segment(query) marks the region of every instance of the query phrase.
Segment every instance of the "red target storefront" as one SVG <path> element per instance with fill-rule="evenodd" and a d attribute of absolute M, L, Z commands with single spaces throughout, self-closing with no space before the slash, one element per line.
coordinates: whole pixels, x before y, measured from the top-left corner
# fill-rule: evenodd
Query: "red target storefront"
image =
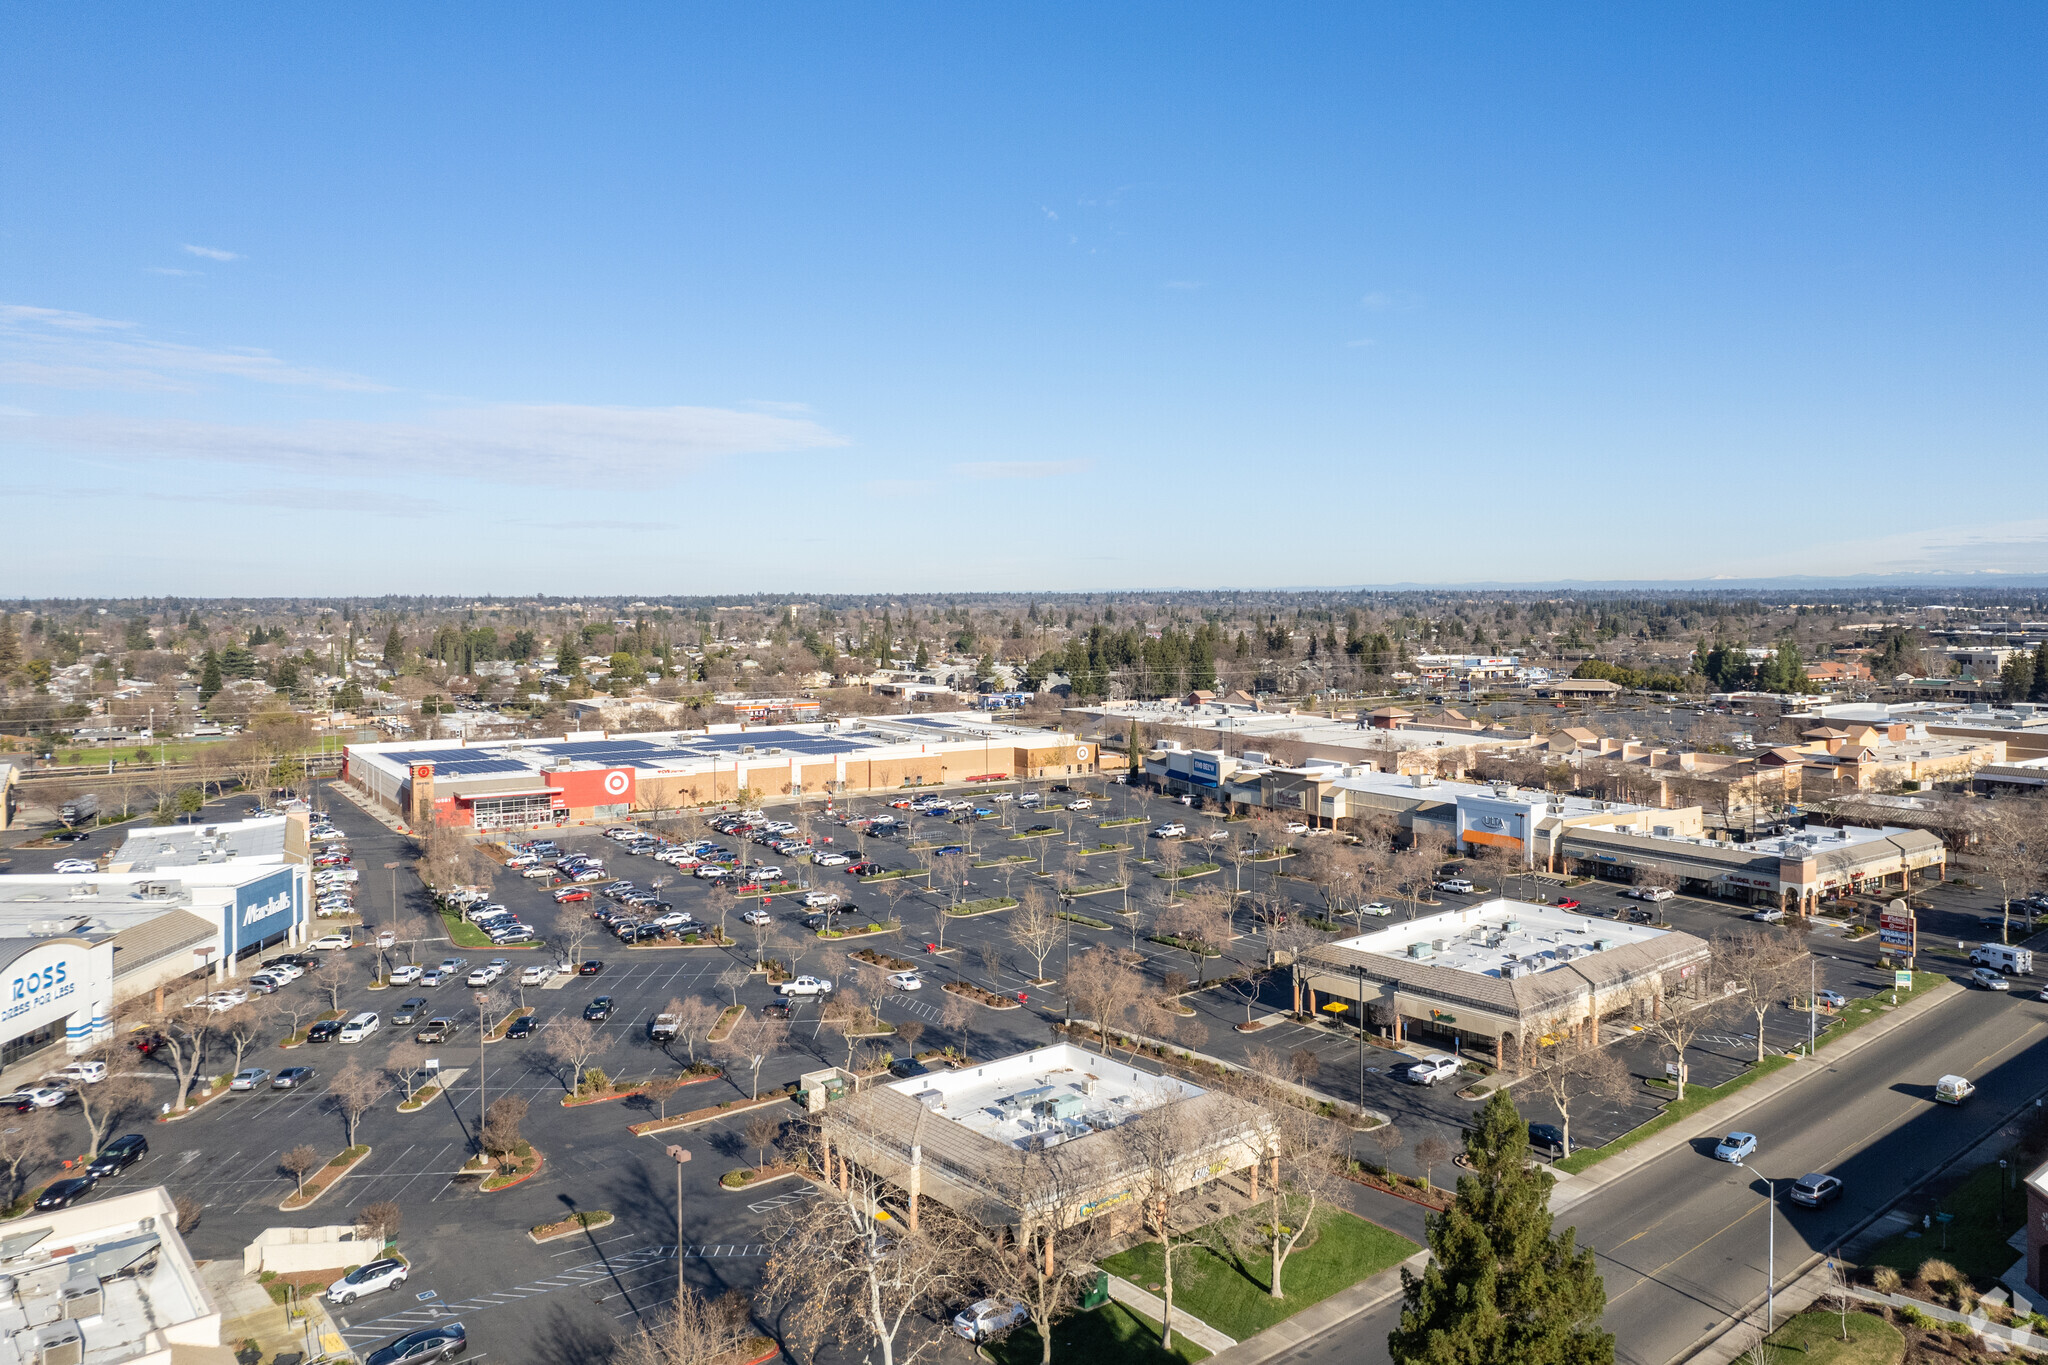
<path fill-rule="evenodd" d="M 574 822 L 625 818 L 632 808 L 636 793 L 635 770 L 629 767 L 546 770 L 518 780 L 437 782 L 432 763 L 412 765 L 410 804 L 414 823 L 422 826 L 428 818 L 442 825 L 490 830 L 530 828 Z"/>

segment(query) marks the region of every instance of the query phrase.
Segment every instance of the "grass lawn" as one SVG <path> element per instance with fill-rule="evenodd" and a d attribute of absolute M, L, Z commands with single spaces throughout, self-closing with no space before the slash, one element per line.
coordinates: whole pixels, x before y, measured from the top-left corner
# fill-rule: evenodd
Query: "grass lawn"
<path fill-rule="evenodd" d="M 1799 1314 L 1768 1338 L 1768 1343 L 1801 1365 L 1897 1365 L 1904 1353 L 1905 1341 L 1899 1330 L 1873 1313 L 1857 1311 L 1847 1315 L 1848 1341 L 1841 1338 L 1843 1319 L 1839 1313 L 1816 1311 Z"/>
<path fill-rule="evenodd" d="M 1821 1031 L 1817 1041 L 1820 1046 L 1825 1046 L 1861 1026 L 1888 1013 L 1893 993 L 1888 989 L 1871 996 L 1858 998 L 1848 1002 Z M 1904 1006 L 1915 995 L 1943 984 L 1948 978 L 1936 973 L 1914 972 L 1914 990 L 1899 993 L 1899 1003 Z"/>
<path fill-rule="evenodd" d="M 451 940 L 456 946 L 472 948 L 487 948 L 495 946 L 488 935 L 474 925 L 462 919 L 459 913 L 443 909 L 441 915 Z"/>
<path fill-rule="evenodd" d="M 1209 1357 L 1209 1351 L 1178 1335 L 1171 1353 L 1160 1347 L 1160 1325 L 1114 1301 L 1090 1311 L 1072 1313 L 1054 1325 L 1053 1359 L 1066 1365 L 1083 1365 L 1094 1361 L 1106 1365 L 1172 1365 L 1173 1361 L 1191 1365 Z M 1037 1365 L 1042 1356 L 1042 1344 L 1035 1328 L 1027 1325 L 985 1348 L 1000 1365 Z"/>
<path fill-rule="evenodd" d="M 1933 1257 L 1948 1261 L 1964 1274 L 1985 1285 L 1995 1280 L 2020 1257 L 2006 1240 L 2026 1222 L 2026 1191 L 2006 1189 L 2001 1210 L 1998 1166 L 1994 1163 L 1978 1167 L 1942 1199 L 1939 1209 L 1954 1215 L 1944 1234 L 1939 1224 L 1913 1240 L 1900 1233 L 1888 1238 L 1859 1260 L 1866 1265 L 1890 1265 L 1910 1281 L 1922 1262 Z"/>
<path fill-rule="evenodd" d="M 1319 1235 L 1314 1244 L 1290 1256 L 1282 1275 L 1286 1298 L 1274 1300 L 1268 1292 L 1269 1257 L 1255 1252 L 1227 1260 L 1205 1249 L 1184 1250 L 1176 1261 L 1175 1306 L 1241 1341 L 1357 1282 L 1401 1262 L 1418 1250 L 1415 1244 L 1393 1232 L 1341 1210 L 1325 1209 L 1316 1216 Z M 1163 1282 L 1159 1243 L 1146 1243 L 1104 1260 L 1102 1267 L 1146 1289 Z"/>

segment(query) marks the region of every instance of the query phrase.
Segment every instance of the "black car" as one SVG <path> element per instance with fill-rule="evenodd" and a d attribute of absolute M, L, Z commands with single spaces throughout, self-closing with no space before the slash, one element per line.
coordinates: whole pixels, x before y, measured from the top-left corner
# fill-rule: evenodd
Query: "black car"
<path fill-rule="evenodd" d="M 539 1023 L 534 1015 L 523 1015 L 514 1021 L 503 1036 L 507 1039 L 525 1039 L 531 1037 L 539 1031 Z"/>
<path fill-rule="evenodd" d="M 409 997 L 393 1012 L 392 1023 L 399 1025 L 403 1025 L 415 1023 L 430 1005 L 425 997 Z"/>
<path fill-rule="evenodd" d="M 1565 1144 L 1565 1137 L 1561 1126 L 1544 1123 L 1529 1123 L 1528 1128 L 1529 1143 L 1532 1147 L 1555 1155 L 1562 1152 Z"/>
<path fill-rule="evenodd" d="M 1632 923 L 1652 923 L 1655 918 L 1655 912 L 1642 908 L 1636 908 L 1629 911 L 1628 918 Z"/>
<path fill-rule="evenodd" d="M 604 968 L 604 963 L 599 960 L 590 960 L 582 963 L 578 968 L 577 975 L 582 976 L 593 976 L 601 973 Z"/>
<path fill-rule="evenodd" d="M 809 915 L 802 922 L 806 928 L 815 932 L 827 928 L 829 922 L 826 915 L 821 913 Z"/>
<path fill-rule="evenodd" d="M 785 1000 L 777 1000 L 763 1006 L 763 1014 L 770 1018 L 787 1020 L 793 1016 L 790 1004 Z"/>
<path fill-rule="evenodd" d="M 83 841 L 91 837 L 88 831 L 68 830 L 53 836 L 53 841 L 62 844 L 70 844 Z"/>
<path fill-rule="evenodd" d="M 150 1150 L 146 1138 L 139 1134 L 128 1134 L 117 1138 L 105 1146 L 89 1165 L 87 1173 L 97 1179 L 117 1174 L 141 1159 Z"/>
<path fill-rule="evenodd" d="M 66 1208 L 89 1194 L 97 1185 L 97 1176 L 89 1175 L 61 1180 L 51 1183 L 36 1201 L 34 1207 L 38 1210 L 52 1210 Z"/>
<path fill-rule="evenodd" d="M 894 1062 L 889 1068 L 889 1073 L 896 1078 L 912 1078 L 929 1074 L 931 1069 L 914 1059 L 908 1058 Z"/>
<path fill-rule="evenodd" d="M 614 1011 L 614 1002 L 610 996 L 602 996 L 593 1000 L 585 1009 L 582 1017 L 587 1020 L 600 1021 L 608 1019 Z"/>
<path fill-rule="evenodd" d="M 418 1365 L 450 1359 L 465 1352 L 467 1348 L 466 1332 L 460 1323 L 448 1323 L 413 1332 L 375 1350 L 364 1357 L 364 1365 Z"/>
<path fill-rule="evenodd" d="M 308 1043 L 319 1043 L 330 1042 L 342 1031 L 343 1022 L 335 1019 L 314 1023 L 308 1031 L 307 1038 Z"/>
<path fill-rule="evenodd" d="M 1036 834 L 1054 831 L 1055 826 L 1048 824 L 1034 824 L 1025 831 L 1028 834 Z"/>

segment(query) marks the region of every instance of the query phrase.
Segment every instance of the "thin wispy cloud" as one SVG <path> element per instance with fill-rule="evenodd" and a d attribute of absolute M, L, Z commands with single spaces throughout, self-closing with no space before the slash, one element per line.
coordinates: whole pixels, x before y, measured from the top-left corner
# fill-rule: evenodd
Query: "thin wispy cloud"
<path fill-rule="evenodd" d="M 147 273 L 176 277 L 199 276 L 205 272 L 187 269 L 157 266 L 146 267 Z"/>
<path fill-rule="evenodd" d="M 241 259 L 241 254 L 223 249 L 187 243 L 183 245 L 183 250 L 192 255 L 219 262 L 229 262 Z"/>
<path fill-rule="evenodd" d="M 206 504 L 325 514 L 345 506 L 349 512 L 412 519 L 441 515 L 451 510 L 439 502 L 372 488 L 350 487 L 271 488 L 189 493 L 152 489 L 150 500 L 189 504 Z"/>
<path fill-rule="evenodd" d="M 580 479 L 657 481 L 686 474 L 708 460 L 743 454 L 771 454 L 844 445 L 846 439 L 812 421 L 734 410 L 698 407 L 631 408 L 509 404 L 444 411 L 411 421 L 313 420 L 283 425 L 114 416 L 33 416 L 0 422 L 0 448 L 80 451 L 110 459 L 153 463 L 169 459 L 372 477 L 436 476 L 542 482 Z"/>
<path fill-rule="evenodd" d="M 196 391 L 208 381 L 233 380 L 340 391 L 381 392 L 389 387 L 356 375 L 285 362 L 266 350 L 251 348 L 210 348 L 150 338 L 134 323 L 64 310 L 0 303 L 0 383 L 61 389 L 179 392 Z"/>
<path fill-rule="evenodd" d="M 1093 462 L 1085 460 L 1067 460 L 1063 461 L 1002 461 L 961 463 L 953 466 L 953 471 L 962 477 L 981 480 L 1033 480 L 1078 474 L 1088 470 Z"/>

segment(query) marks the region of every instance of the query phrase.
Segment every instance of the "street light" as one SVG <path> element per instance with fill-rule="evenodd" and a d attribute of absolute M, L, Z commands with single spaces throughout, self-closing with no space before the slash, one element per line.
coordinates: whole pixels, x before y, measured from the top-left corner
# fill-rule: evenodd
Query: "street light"
<path fill-rule="evenodd" d="M 1765 1181 L 1767 1188 L 1767 1316 L 1766 1337 L 1774 1331 L 1774 1294 L 1775 1184 L 1770 1178 L 1738 1161 L 1738 1166 Z"/>
<path fill-rule="evenodd" d="M 683 1209 L 682 1192 L 682 1166 L 691 1159 L 691 1152 L 679 1145 L 669 1145 L 666 1150 L 667 1154 L 676 1164 L 677 1183 L 676 1188 L 676 1239 L 677 1283 L 676 1290 L 678 1309 L 683 1302 L 685 1285 L 684 1280 L 684 1260 L 682 1252 Z"/>

